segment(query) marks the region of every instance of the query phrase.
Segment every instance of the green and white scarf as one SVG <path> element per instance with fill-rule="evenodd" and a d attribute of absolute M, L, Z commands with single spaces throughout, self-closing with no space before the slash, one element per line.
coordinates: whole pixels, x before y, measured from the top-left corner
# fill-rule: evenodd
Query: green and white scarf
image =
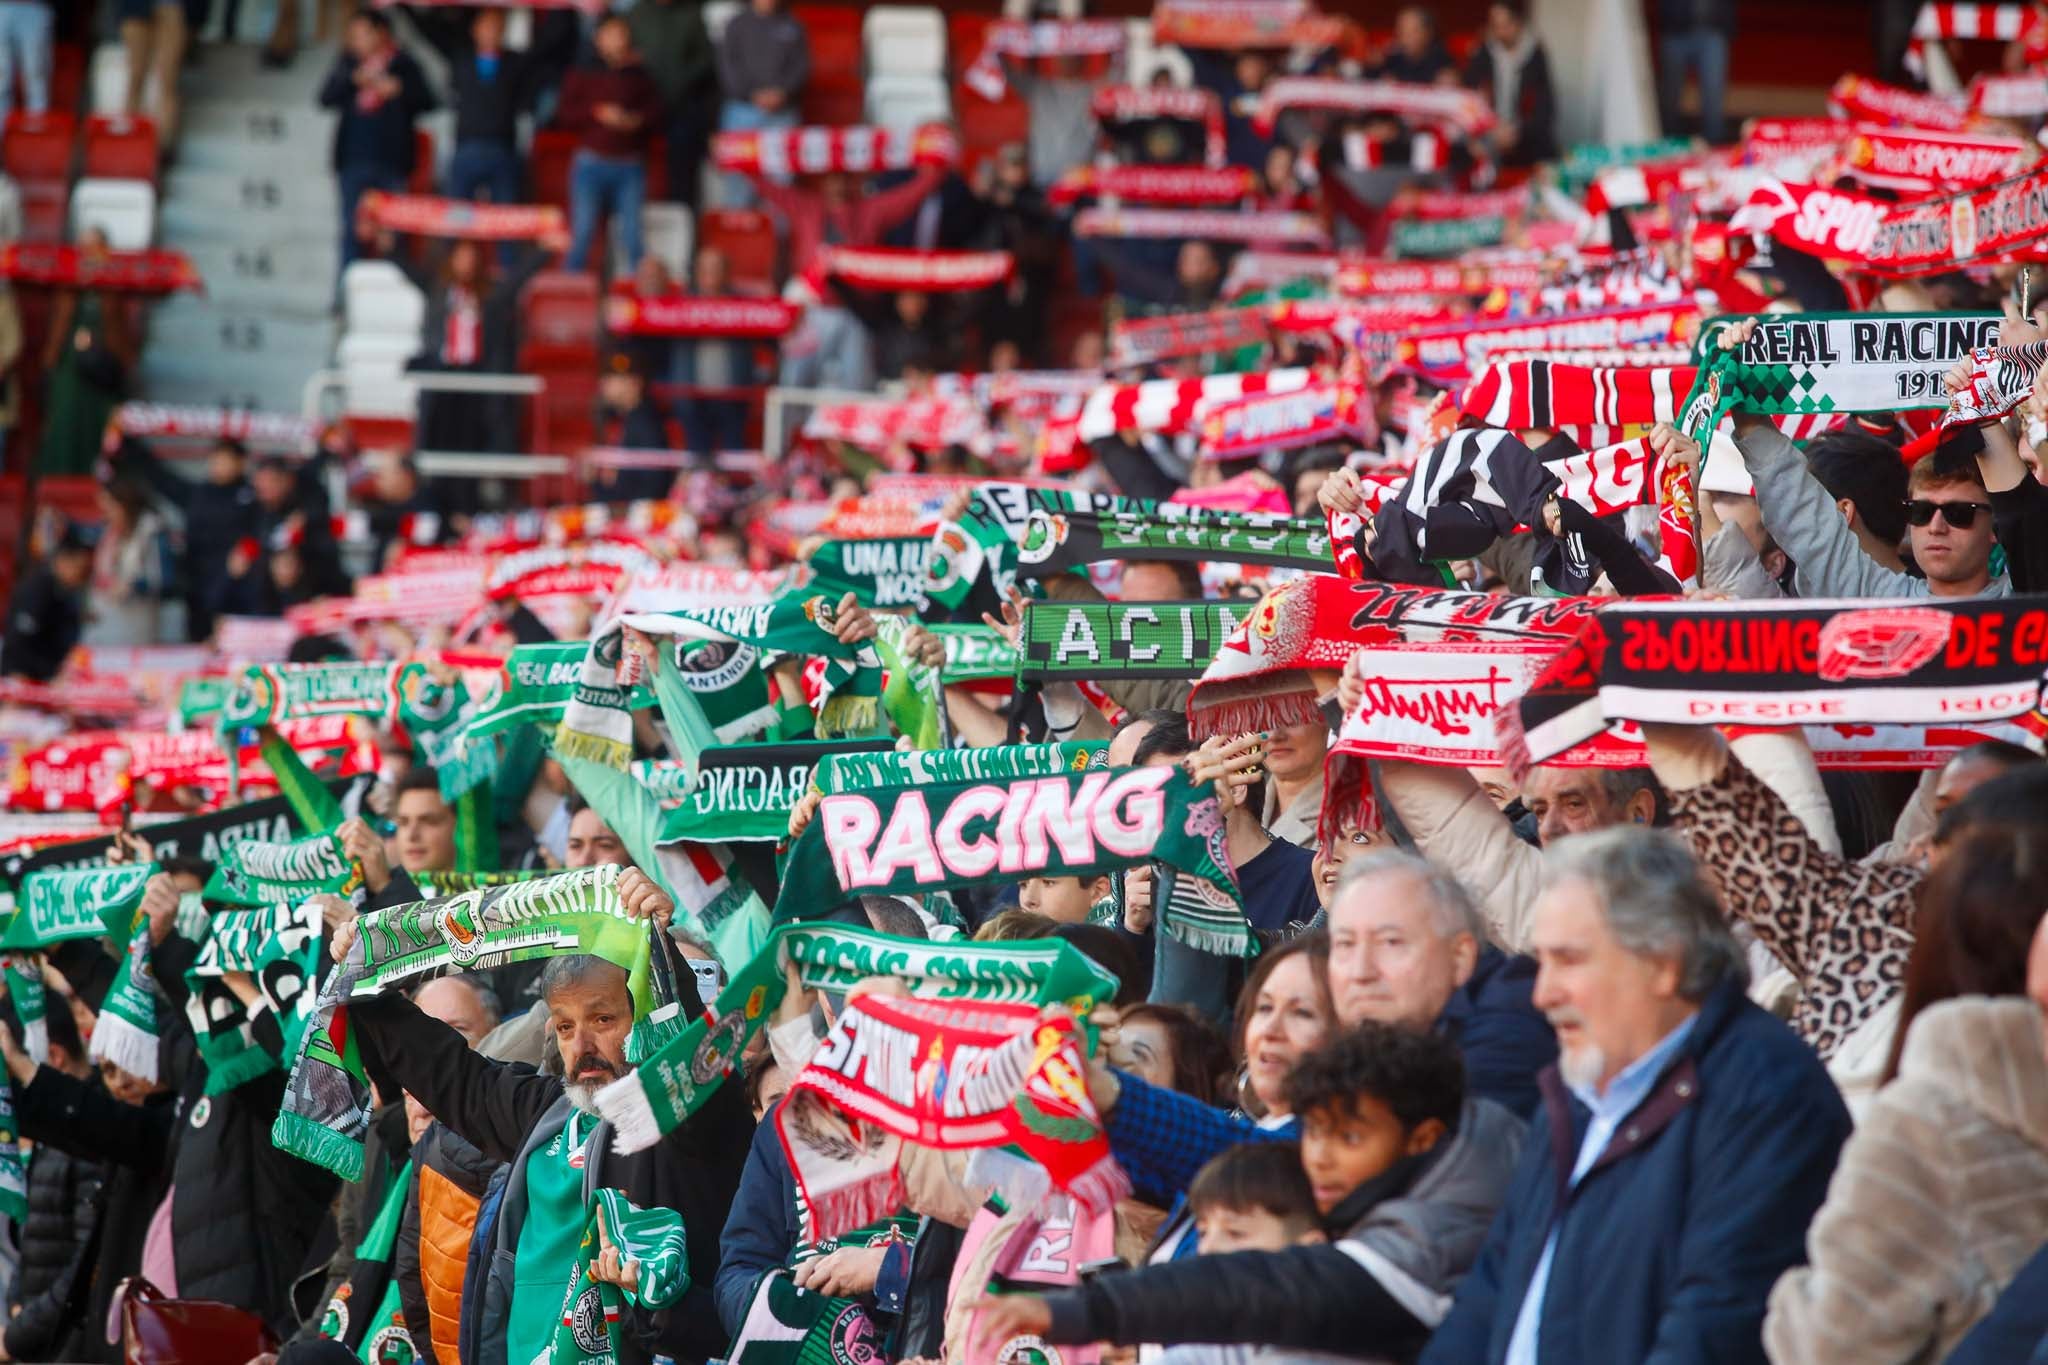
<path fill-rule="evenodd" d="M 149 966 L 151 939 L 146 922 L 136 915 L 126 935 L 115 936 L 125 944 L 118 973 L 104 1000 L 88 1046 L 89 1059 L 96 1063 L 110 1061 L 128 1073 L 153 1084 L 158 1078 L 160 1029 L 156 998 Z"/>
<path fill-rule="evenodd" d="M 813 576 L 808 590 L 837 596 L 851 590 L 863 606 L 879 609 L 906 607 L 921 610 L 927 605 L 928 562 L 931 545 L 929 537 L 827 541 L 815 549 L 807 562 Z"/>
<path fill-rule="evenodd" d="M 376 1218 L 357 1247 L 353 1272 L 326 1308 L 320 1327 L 320 1336 L 346 1345 L 366 1365 L 409 1365 L 421 1358 L 404 1320 L 399 1281 L 392 1271 L 393 1257 L 414 1172 L 410 1162 L 394 1176 Z M 358 1315 L 363 1302 L 375 1305 L 365 1317 Z"/>
<path fill-rule="evenodd" d="M 1102 602 L 1071 603 L 1032 601 L 1024 608 L 1017 676 L 1019 680 L 1086 678 L 1200 678 L 1224 638 L 1251 614 L 1255 604 L 1215 602 L 1114 603 Z"/>
<path fill-rule="evenodd" d="M 776 922 L 820 916 L 864 893 L 917 895 L 931 891 L 1012 883 L 1027 876 L 1094 876 L 1149 859 L 1174 866 L 1235 904 L 1241 901 L 1221 813 L 1212 789 L 1196 785 L 1176 767 L 1110 769 L 999 782 L 950 783 L 826 796 L 787 858 L 775 911 Z"/>
<path fill-rule="evenodd" d="M 245 839 L 225 849 L 203 893 L 215 901 L 244 906 L 298 905 L 314 895 L 331 894 L 359 901 L 364 888 L 361 865 L 344 850 L 338 834 L 325 833 L 286 843 Z"/>
<path fill-rule="evenodd" d="M 0 1076 L 0 1214 L 12 1219 L 18 1224 L 26 1221 L 28 1214 L 27 1191 L 27 1164 L 22 1154 L 11 1089 L 4 1076 Z"/>
<path fill-rule="evenodd" d="M 1759 314 L 1754 333 L 1739 351 L 1721 351 L 1718 338 L 1723 329 L 1746 320 L 1740 317 L 1719 317 L 1704 325 L 1695 344 L 1697 376 L 1680 414 L 1679 426 L 1704 448 L 1722 417 L 1735 410 L 1767 415 L 1874 412 L 1945 407 L 1949 400 L 1942 377 L 1955 362 L 1969 360 L 1975 347 L 1995 346 L 2000 319 L 1995 315 L 1960 313 Z"/>
<path fill-rule="evenodd" d="M 688 839 L 697 843 L 778 842 L 785 836 L 790 812 L 811 787 L 818 762 L 846 753 L 849 744 L 871 753 L 887 751 L 887 741 L 809 741 L 784 744 L 761 743 L 710 748 L 699 754 L 697 779 L 691 782 L 683 765 L 675 760 L 641 760 L 631 766 L 632 777 L 654 794 L 663 807 L 659 843 Z"/>
<path fill-rule="evenodd" d="M 999 597 L 1013 585 L 1017 575 L 1016 550 L 1034 516 L 1070 516 L 1081 513 L 1146 512 L 1159 505 L 1153 502 L 1067 489 L 1049 489 L 1011 483 L 987 482 L 973 487 L 968 507 L 958 522 L 942 523 L 935 532 L 927 561 L 927 596 L 950 609 L 961 606 L 978 583 L 986 583 Z"/>
<path fill-rule="evenodd" d="M 28 1056 L 41 1063 L 48 1057 L 48 1030 L 46 1016 L 46 988 L 41 975 L 41 956 L 33 953 L 6 953 L 4 957 L 4 969 L 8 996 L 13 1002 L 16 1015 L 22 1026 L 22 1046 Z M 94 1045 L 99 1042 L 95 1032 Z"/>
<path fill-rule="evenodd" d="M 1454 256 L 1469 250 L 1503 243 L 1507 233 L 1506 215 L 1494 213 L 1471 217 L 1436 219 L 1402 218 L 1393 222 L 1389 245 L 1391 254 L 1397 258 Z"/>
<path fill-rule="evenodd" d="M 760 1279 L 744 1321 L 728 1354 L 728 1365 L 844 1365 L 890 1359 L 885 1335 L 866 1305 L 857 1299 L 826 1296 L 818 1292 L 798 1289 L 788 1271 L 776 1270 Z"/>
<path fill-rule="evenodd" d="M 457 867 L 466 871 L 492 869 L 499 863 L 492 783 L 498 768 L 498 745 L 486 739 L 470 743 L 466 737 L 467 718 L 476 711 L 460 678 L 444 684 L 421 662 L 404 663 L 396 678 L 396 719 L 412 740 L 414 761 L 436 770 L 440 793 L 455 813 L 454 841 Z"/>
<path fill-rule="evenodd" d="M 769 1024 L 786 991 L 785 965 L 793 964 L 806 988 L 841 993 L 868 976 L 891 976 L 905 981 L 913 995 L 1069 1005 L 1084 1016 L 1092 1005 L 1115 996 L 1117 979 L 1062 939 L 984 945 L 899 938 L 847 925 L 780 925 L 750 962 L 734 973 L 712 1007 L 626 1077 L 603 1088 L 596 1097 L 600 1112 L 615 1126 L 617 1150 L 623 1153 L 649 1148 L 688 1119 L 738 1067 L 741 1055 Z"/>
<path fill-rule="evenodd" d="M 821 758 L 813 772 L 814 787 L 826 795 L 869 791 L 876 788 L 915 786 L 1059 775 L 1106 767 L 1107 741 L 1071 741 L 1055 743 L 904 752 L 836 753 Z"/>
<path fill-rule="evenodd" d="M 1039 576 L 1108 560 L 1151 560 L 1261 564 L 1327 573 L 1333 568 L 1328 530 L 1323 522 L 1168 505 L 1141 512 L 1034 514 L 1017 540 L 1016 561 L 1018 574 Z"/>
<path fill-rule="evenodd" d="M 361 663 L 253 664 L 238 678 L 219 716 L 222 728 L 274 725 L 281 720 L 341 714 L 359 714 L 383 720 L 393 712 L 398 665 L 387 662 Z"/>
<path fill-rule="evenodd" d="M 902 616 L 877 617 L 876 651 L 888 673 L 882 693 L 882 705 L 896 729 L 913 749 L 928 750 L 943 747 L 948 733 L 941 667 L 934 668 L 917 661 L 909 648 L 907 636 L 915 624 Z"/>
<path fill-rule="evenodd" d="M 487 888 L 526 882 L 555 874 L 549 869 L 468 872 L 453 870 L 415 872 L 408 874 L 424 900 L 443 899 Z"/>
<path fill-rule="evenodd" d="M 233 681 L 224 677 L 197 677 L 186 679 L 181 683 L 176 703 L 176 711 L 180 729 L 190 729 L 204 721 L 213 721 L 225 709 L 234 689 Z"/>
<path fill-rule="evenodd" d="M 505 665 L 506 681 L 503 689 L 483 702 L 464 722 L 464 735 L 471 743 L 533 723 L 552 727 L 558 724 L 578 685 L 589 644 L 583 641 L 555 641 L 515 646 Z M 628 710 L 644 709 L 654 704 L 653 694 L 646 686 L 635 686 L 627 696 Z"/>
<path fill-rule="evenodd" d="M 939 623 L 925 626 L 943 642 L 946 652 L 942 675 L 947 684 L 1010 679 L 1015 675 L 1018 655 L 1016 650 L 1000 632 L 987 625 L 964 623 Z"/>
<path fill-rule="evenodd" d="M 658 1311 L 676 1304 L 690 1287 L 684 1224 L 678 1212 L 665 1208 L 641 1210 L 616 1189 L 600 1188 L 591 1206 L 564 1294 L 559 1324 L 545 1360 L 546 1365 L 616 1365 L 619 1347 L 618 1321 L 624 1310 L 625 1292 L 618 1286 L 591 1280 L 590 1269 L 599 1256 L 606 1236 L 624 1260 L 638 1261 L 638 1285 L 631 1296 L 643 1310 Z"/>
<path fill-rule="evenodd" d="M 633 750 L 633 725 L 627 701 L 629 686 L 621 674 L 628 657 L 622 632 L 616 627 L 590 640 L 580 665 L 578 681 L 564 708 L 554 736 L 553 747 L 558 758 L 583 760 L 618 769 L 626 768 Z"/>
<path fill-rule="evenodd" d="M 285 1098 L 272 1132 L 278 1146 L 350 1180 L 360 1177 L 369 1116 L 369 1091 L 345 1012 L 348 999 L 454 972 L 485 971 L 511 963 L 564 954 L 593 954 L 626 968 L 638 1015 L 648 1012 L 651 933 L 648 923 L 626 915 L 616 892 L 620 867 L 605 865 L 375 911 L 360 918 L 358 935 L 348 958 L 329 980 L 299 1041 Z"/>
<path fill-rule="evenodd" d="M 152 863 L 34 872 L 24 878 L 15 913 L 0 938 L 0 950 L 40 950 L 61 942 L 104 936 L 106 919 L 133 912 L 140 904 L 146 884 L 160 869 Z"/>
<path fill-rule="evenodd" d="M 215 913 L 198 959 L 185 976 L 189 987 L 188 1014 L 207 1073 L 204 1093 L 218 1096 L 276 1068 L 279 1063 L 255 1038 L 247 1010 L 221 980 L 228 974 L 248 974 L 275 1019 L 284 1038 L 285 1056 L 294 1055 L 312 1014 L 322 954 L 322 918 L 318 908 L 274 906 L 261 909 Z"/>
<path fill-rule="evenodd" d="M 722 680 L 745 662 L 757 669 L 774 657 L 823 658 L 826 666 L 826 696 L 819 708 L 817 728 L 821 738 L 858 734 L 873 728 L 878 719 L 876 700 L 880 691 L 880 664 L 871 648 L 842 644 L 832 632 L 838 598 L 815 592 L 786 592 L 772 603 L 747 607 L 713 608 L 625 616 L 622 623 L 653 637 L 724 641 L 728 648 L 712 654 L 713 678 Z M 743 736 L 731 735 L 708 704 L 705 713 L 726 743 Z M 677 662 L 685 676 L 698 667 L 698 661 L 686 653 Z M 701 701 L 706 690 L 685 677 Z"/>

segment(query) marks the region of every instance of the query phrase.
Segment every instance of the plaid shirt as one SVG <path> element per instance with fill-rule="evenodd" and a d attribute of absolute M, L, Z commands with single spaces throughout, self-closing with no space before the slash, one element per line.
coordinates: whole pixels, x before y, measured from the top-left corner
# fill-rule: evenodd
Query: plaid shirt
<path fill-rule="evenodd" d="M 1230 1147 L 1248 1142 L 1292 1141 L 1298 1137 L 1298 1122 L 1290 1118 L 1284 1126 L 1264 1129 L 1251 1120 L 1205 1104 L 1178 1092 L 1153 1086 L 1128 1073 L 1119 1071 L 1120 1096 L 1105 1125 L 1114 1153 L 1130 1177 L 1138 1195 L 1167 1208 L 1186 1191 L 1195 1174 L 1207 1161 Z"/>

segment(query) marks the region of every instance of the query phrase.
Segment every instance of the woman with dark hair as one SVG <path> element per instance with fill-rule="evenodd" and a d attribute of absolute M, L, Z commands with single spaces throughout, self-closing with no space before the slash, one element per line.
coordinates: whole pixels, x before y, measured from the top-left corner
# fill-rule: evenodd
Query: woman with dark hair
<path fill-rule="evenodd" d="M 1300 1057 L 1319 1046 L 1335 1026 L 1335 1010 L 1328 983 L 1328 938 L 1319 930 L 1267 951 L 1258 959 L 1241 992 L 1235 1012 L 1236 1032 L 1233 1040 L 1238 1066 L 1236 1085 L 1238 1102 L 1243 1112 L 1258 1119 L 1262 1127 L 1281 1127 L 1292 1116 L 1285 1097 L 1285 1079 Z"/>
<path fill-rule="evenodd" d="M 149 645 L 175 636 L 161 627 L 162 606 L 174 574 L 165 524 L 155 510 L 149 491 L 133 478 L 121 476 L 98 488 L 97 499 L 105 524 L 94 551 L 90 618 L 82 639 L 89 645 Z"/>
<path fill-rule="evenodd" d="M 1111 1064 L 1156 1086 L 1175 1090 L 1208 1104 L 1216 1104 L 1231 1069 L 1229 1054 L 1218 1032 L 1186 1006 L 1143 1002 L 1122 1010 L 1118 1021 L 1117 1036 L 1108 1053 Z"/>
<path fill-rule="evenodd" d="M 1953 830 L 1921 892 L 1890 1083 L 1873 1098 L 1840 1157 L 1827 1197 L 1808 1234 L 1809 1265 L 1788 1271 L 1774 1287 L 1763 1331 L 1773 1361 L 1846 1362 L 1944 1359 L 2043 1243 L 2048 1223 L 2048 1055 L 2044 1055 L 2041 1011 L 2026 995 L 2030 951 L 2048 907 L 2048 803 L 2041 802 L 2039 774 L 2020 774 L 1985 784 L 2034 801 L 2005 799 L 1988 820 Z"/>

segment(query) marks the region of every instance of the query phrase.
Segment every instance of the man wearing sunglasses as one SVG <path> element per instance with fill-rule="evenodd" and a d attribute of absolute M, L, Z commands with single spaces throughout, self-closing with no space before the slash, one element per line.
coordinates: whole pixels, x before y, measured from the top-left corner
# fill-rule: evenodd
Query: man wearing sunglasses
<path fill-rule="evenodd" d="M 1939 449 L 1914 465 L 1909 476 L 1905 509 L 1910 557 L 1925 578 L 1883 566 L 1865 552 L 1835 500 L 1812 474 L 1798 448 L 1766 416 L 1739 411 L 1734 414 L 1735 441 L 1753 480 L 1764 528 L 1795 563 L 1795 586 L 1801 596 L 1859 598 L 2006 596 L 2012 591 L 2008 576 L 1990 573 L 1990 554 L 1995 541 L 1989 496 L 1974 458 Z M 1720 333 L 1723 348 L 1741 347 L 1755 323 L 1746 321 Z"/>

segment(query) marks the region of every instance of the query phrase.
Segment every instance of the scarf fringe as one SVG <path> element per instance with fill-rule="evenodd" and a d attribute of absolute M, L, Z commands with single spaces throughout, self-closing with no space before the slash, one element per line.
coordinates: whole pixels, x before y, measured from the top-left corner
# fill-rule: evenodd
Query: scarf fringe
<path fill-rule="evenodd" d="M 1197 951 L 1235 958 L 1249 957 L 1253 937 L 1241 916 L 1233 929 L 1206 923 L 1192 923 L 1169 914 L 1162 916 L 1162 926 L 1173 939 Z"/>
<path fill-rule="evenodd" d="M 663 1131 L 642 1086 L 642 1070 L 637 1067 L 634 1072 L 601 1088 L 594 1097 L 601 1115 L 614 1126 L 614 1152 L 623 1156 L 654 1146 L 662 1139 Z"/>
<path fill-rule="evenodd" d="M 965 1183 L 972 1191 L 986 1189 L 1000 1196 L 1009 1209 L 1035 1208 L 1054 1191 L 1049 1174 L 1042 1165 L 1014 1151 L 1003 1148 L 980 1148 L 971 1153 L 965 1172 Z"/>
<path fill-rule="evenodd" d="M 903 1187 L 893 1160 L 886 1171 L 823 1191 L 806 1187 L 803 1197 L 811 1212 L 809 1240 L 815 1242 L 837 1237 L 877 1221 L 897 1211 L 902 1205 L 904 1197 Z"/>
<path fill-rule="evenodd" d="M 631 744 L 596 734 L 571 730 L 565 725 L 557 730 L 554 743 L 555 754 L 559 757 L 586 760 L 619 770 L 626 770 L 629 766 L 632 750 Z"/>
<path fill-rule="evenodd" d="M 1273 678 L 1269 684 L 1260 679 L 1260 689 L 1211 701 L 1205 698 L 1199 709 L 1191 708 L 1188 713 L 1190 736 L 1199 742 L 1218 735 L 1232 736 L 1257 731 L 1274 731 L 1291 726 L 1314 723 L 1323 719 L 1315 692 L 1290 686 L 1299 670 L 1290 670 Z"/>
<path fill-rule="evenodd" d="M 1131 1179 L 1112 1155 L 1104 1155 L 1071 1180 L 1065 1190 L 1083 1210 L 1092 1213 L 1100 1213 L 1114 1208 L 1115 1204 L 1132 1193 Z"/>
<path fill-rule="evenodd" d="M 825 701 L 819 712 L 817 730 L 818 738 L 827 740 L 857 737 L 873 730 L 879 721 L 879 698 L 867 695 L 834 695 Z"/>
<path fill-rule="evenodd" d="M 97 1021 L 88 1048 L 89 1058 L 95 1062 L 110 1062 L 138 1078 L 153 1084 L 158 1078 L 159 1037 L 111 1011 L 103 1011 Z M 32 1028 L 26 1041 L 31 1056 L 43 1056 L 47 1050 L 47 1036 L 38 1044 Z"/>
<path fill-rule="evenodd" d="M 340 1133 L 292 1112 L 281 1110 L 274 1121 L 271 1134 L 275 1146 L 336 1175 L 345 1182 L 354 1182 L 362 1177 L 365 1159 L 363 1146 Z"/>

